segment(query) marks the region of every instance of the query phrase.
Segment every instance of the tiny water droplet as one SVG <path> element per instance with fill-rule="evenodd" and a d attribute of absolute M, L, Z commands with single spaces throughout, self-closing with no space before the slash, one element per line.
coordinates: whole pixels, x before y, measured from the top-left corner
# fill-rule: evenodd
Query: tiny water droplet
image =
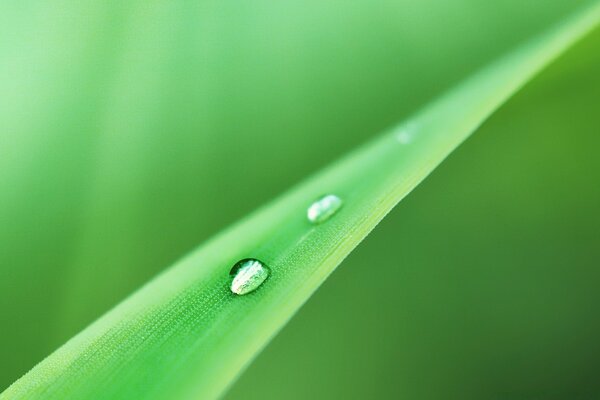
<path fill-rule="evenodd" d="M 336 213 L 342 205 L 342 200 L 338 196 L 331 194 L 322 197 L 317 200 L 310 205 L 307 211 L 307 217 L 310 222 L 314 224 L 318 224 L 324 222 Z"/>
<path fill-rule="evenodd" d="M 268 267 L 258 260 L 254 259 L 243 259 L 235 264 L 231 269 L 230 273 L 233 277 L 230 288 L 233 293 L 240 295 L 244 295 L 253 291 L 260 287 L 264 281 L 268 278 L 270 271 Z"/>
<path fill-rule="evenodd" d="M 410 134 L 406 131 L 400 131 L 397 136 L 397 140 L 402 144 L 406 144 L 410 143 L 411 139 L 412 139 Z"/>
<path fill-rule="evenodd" d="M 412 122 L 403 126 L 397 131 L 395 135 L 398 142 L 405 145 L 410 143 L 413 141 L 417 128 L 416 123 Z"/>

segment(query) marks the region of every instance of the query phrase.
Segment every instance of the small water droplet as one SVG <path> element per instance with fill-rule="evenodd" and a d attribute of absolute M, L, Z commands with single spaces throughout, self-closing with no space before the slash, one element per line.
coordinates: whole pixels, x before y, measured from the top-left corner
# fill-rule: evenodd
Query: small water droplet
<path fill-rule="evenodd" d="M 397 136 L 397 140 L 402 144 L 406 144 L 410 143 L 411 139 L 412 139 L 410 134 L 406 131 L 400 131 Z"/>
<path fill-rule="evenodd" d="M 397 131 L 395 135 L 398 142 L 405 145 L 410 143 L 413 141 L 417 128 L 415 123 L 411 122 L 403 126 Z"/>
<path fill-rule="evenodd" d="M 268 278 L 270 271 L 268 267 L 258 260 L 254 259 L 243 259 L 235 264 L 231 269 L 230 273 L 233 277 L 230 288 L 233 293 L 240 295 L 244 295 L 253 291 L 262 285 L 264 281 Z"/>
<path fill-rule="evenodd" d="M 314 224 L 322 223 L 328 219 L 336 213 L 342 205 L 342 200 L 338 196 L 331 194 L 322 197 L 317 200 L 310 205 L 307 211 L 307 217 L 310 222 Z"/>

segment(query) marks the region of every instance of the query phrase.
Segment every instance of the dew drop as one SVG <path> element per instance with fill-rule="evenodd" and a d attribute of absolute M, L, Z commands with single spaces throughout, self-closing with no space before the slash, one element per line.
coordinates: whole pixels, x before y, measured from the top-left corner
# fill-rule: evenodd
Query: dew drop
<path fill-rule="evenodd" d="M 243 259 L 235 264 L 231 269 L 230 273 L 233 277 L 230 288 L 232 292 L 238 295 L 244 295 L 253 291 L 262 285 L 264 281 L 268 278 L 270 271 L 268 267 L 258 260 L 254 259 Z"/>
<path fill-rule="evenodd" d="M 402 131 L 397 134 L 397 140 L 402 144 L 407 144 L 411 142 L 412 138 L 409 132 L 405 131 Z"/>
<path fill-rule="evenodd" d="M 412 142 L 414 138 L 417 128 L 416 124 L 414 122 L 410 122 L 399 129 L 395 134 L 397 141 L 402 144 L 406 145 Z"/>
<path fill-rule="evenodd" d="M 318 224 L 323 222 L 327 220 L 332 216 L 339 210 L 342 205 L 342 200 L 338 196 L 331 194 L 322 197 L 317 200 L 310 205 L 307 211 L 307 217 L 310 222 L 314 224 Z"/>

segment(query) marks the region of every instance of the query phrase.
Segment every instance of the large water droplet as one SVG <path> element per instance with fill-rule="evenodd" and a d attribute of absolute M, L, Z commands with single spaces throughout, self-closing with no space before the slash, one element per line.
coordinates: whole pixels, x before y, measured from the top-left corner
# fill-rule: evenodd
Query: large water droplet
<path fill-rule="evenodd" d="M 310 222 L 314 224 L 322 223 L 328 219 L 332 216 L 339 210 L 342 205 L 342 200 L 338 196 L 331 194 L 322 197 L 317 200 L 310 205 L 307 211 L 307 217 Z"/>
<path fill-rule="evenodd" d="M 254 259 L 244 259 L 235 264 L 229 274 L 233 276 L 233 279 L 230 287 L 232 292 L 239 295 L 244 295 L 257 289 L 268 278 L 270 271 L 268 267 L 258 260 Z"/>

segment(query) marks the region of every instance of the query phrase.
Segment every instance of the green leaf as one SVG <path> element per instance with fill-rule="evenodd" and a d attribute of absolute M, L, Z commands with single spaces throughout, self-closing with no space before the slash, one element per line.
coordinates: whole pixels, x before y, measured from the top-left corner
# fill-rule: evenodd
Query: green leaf
<path fill-rule="evenodd" d="M 2 398 L 211 398 L 220 395 L 240 371 L 284 324 L 342 260 L 369 232 L 386 213 L 425 177 L 488 116 L 535 73 L 596 24 L 600 15 L 600 7 L 594 6 L 568 19 L 558 27 L 523 46 L 479 73 L 433 103 L 413 118 L 356 151 L 213 239 L 148 284 L 51 355 L 3 393 Z M 271 275 L 255 292 L 237 297 L 229 291 L 229 270 L 238 260 L 255 257 L 270 267 Z M 328 220 L 318 225 L 309 224 L 305 212 L 313 200 L 329 193 L 337 194 L 343 201 L 343 207 Z M 380 279 L 374 266 L 364 272 L 365 279 Z M 244 163 L 262 155 L 252 153 Z"/>

